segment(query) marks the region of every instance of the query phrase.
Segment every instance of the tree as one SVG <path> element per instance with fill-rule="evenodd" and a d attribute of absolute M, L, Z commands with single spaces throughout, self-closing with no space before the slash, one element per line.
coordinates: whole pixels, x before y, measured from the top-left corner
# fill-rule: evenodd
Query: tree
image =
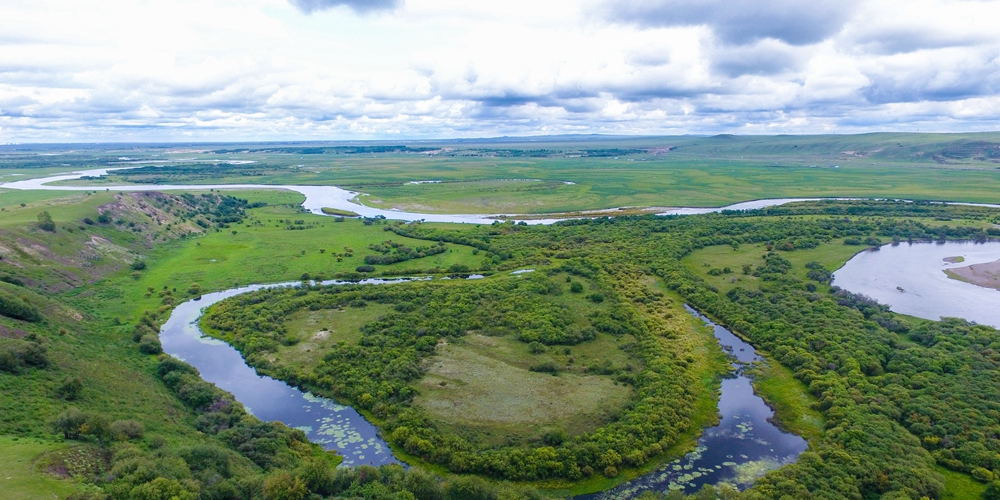
<path fill-rule="evenodd" d="M 66 439 L 78 439 L 82 433 L 83 427 L 87 421 L 87 416 L 82 412 L 75 408 L 69 408 L 56 417 L 52 424 L 56 431 L 62 433 Z"/>
<path fill-rule="evenodd" d="M 38 224 L 39 228 L 45 231 L 52 232 L 56 232 L 56 226 L 51 216 L 48 211 L 42 211 L 37 215 Z"/>
<path fill-rule="evenodd" d="M 983 500 L 1000 500 L 1000 481 L 994 481 L 987 486 L 982 496 Z"/>
<path fill-rule="evenodd" d="M 570 291 L 573 293 L 579 293 L 583 292 L 584 288 L 582 284 L 579 282 L 575 281 L 571 283 L 570 287 Z"/>

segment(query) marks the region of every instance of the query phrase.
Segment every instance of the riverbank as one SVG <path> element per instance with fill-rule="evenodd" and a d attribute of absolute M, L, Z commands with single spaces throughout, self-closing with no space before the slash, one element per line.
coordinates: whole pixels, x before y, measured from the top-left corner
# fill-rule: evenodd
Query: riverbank
<path fill-rule="evenodd" d="M 948 269 L 944 271 L 950 278 L 969 283 L 982 287 L 996 289 L 1000 290 L 1000 258 L 996 261 L 970 265 L 962 267 Z"/>

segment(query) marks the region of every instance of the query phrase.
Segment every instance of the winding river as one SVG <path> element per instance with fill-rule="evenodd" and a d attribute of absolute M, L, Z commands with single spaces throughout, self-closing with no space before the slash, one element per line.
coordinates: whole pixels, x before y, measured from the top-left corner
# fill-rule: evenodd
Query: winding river
<path fill-rule="evenodd" d="M 161 329 L 160 338 L 164 352 L 185 361 L 198 369 L 202 378 L 229 392 L 255 416 L 266 421 L 280 421 L 291 427 L 303 430 L 310 440 L 329 450 L 337 450 L 344 458 L 343 465 L 379 465 L 398 462 L 376 428 L 351 407 L 301 391 L 279 380 L 257 374 L 246 362 L 237 350 L 225 342 L 204 336 L 198 325 L 204 309 L 220 301 L 240 294 L 273 287 L 298 286 L 296 282 L 269 285 L 251 285 L 203 295 L 200 299 L 187 301 L 177 306 Z M 360 283 L 373 284 L 403 283 L 406 279 L 385 280 L 371 279 Z M 337 284 L 340 282 L 324 282 L 324 284 Z"/>
<path fill-rule="evenodd" d="M 102 177 L 113 171 L 138 167 L 122 167 L 86 170 L 39 178 L 4 183 L 0 184 L 1 188 L 24 190 L 91 191 L 109 190 L 120 191 L 181 191 L 219 189 L 280 189 L 298 192 L 305 196 L 303 208 L 314 214 L 323 215 L 322 208 L 326 207 L 355 212 L 361 216 L 368 217 L 382 216 L 394 220 L 460 223 L 490 224 L 499 219 L 479 214 L 454 214 L 420 213 L 380 209 L 366 206 L 354 201 L 360 194 L 333 186 L 279 185 L 257 184 L 170 184 L 75 186 L 50 184 L 55 182 L 77 180 L 83 177 Z M 821 198 L 781 198 L 747 201 L 721 207 L 681 207 L 668 210 L 657 215 L 689 215 L 719 212 L 726 210 L 751 210 L 803 201 L 817 201 Z M 565 219 L 560 218 L 524 219 L 527 224 L 551 224 Z M 508 219 L 518 221 L 515 216 Z"/>

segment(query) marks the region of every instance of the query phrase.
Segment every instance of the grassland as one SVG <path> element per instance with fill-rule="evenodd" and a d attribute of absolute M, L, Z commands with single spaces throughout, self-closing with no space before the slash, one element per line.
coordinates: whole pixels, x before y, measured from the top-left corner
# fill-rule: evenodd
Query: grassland
<path fill-rule="evenodd" d="M 956 472 L 939 466 L 934 469 L 943 476 L 945 480 L 945 492 L 942 498 L 944 500 L 957 500 L 978 499 L 982 498 L 983 493 L 986 489 L 986 485 L 976 481 L 966 474 Z"/>
<path fill-rule="evenodd" d="M 737 286 L 752 287 L 760 280 L 750 274 L 743 274 L 743 266 L 750 266 L 754 269 L 763 263 L 763 256 L 767 251 L 764 244 L 747 244 L 735 249 L 729 246 L 716 246 L 700 249 L 684 257 L 681 262 L 692 272 L 724 293 Z M 838 269 L 854 255 L 867 247 L 844 245 L 841 238 L 813 249 L 788 252 L 781 252 L 781 256 L 789 260 L 794 265 L 790 273 L 805 280 L 808 270 L 804 265 L 810 262 L 818 262 L 831 271 Z M 716 276 L 709 274 L 712 269 L 724 269 L 729 268 L 732 272 Z"/>
<path fill-rule="evenodd" d="M 39 462 L 45 455 L 69 449 L 68 445 L 37 439 L 0 436 L 0 491 L 5 500 L 33 500 L 43 498 L 56 499 L 64 499 L 79 490 L 81 485 L 70 478 L 61 479 L 54 475 L 41 472 Z"/>
<path fill-rule="evenodd" d="M 463 433 L 475 433 L 482 441 L 514 444 L 530 438 L 539 439 L 546 433 L 561 431 L 571 436 L 595 429 L 607 421 L 630 398 L 630 388 L 619 386 L 607 377 L 569 373 L 555 375 L 531 372 L 526 365 L 536 361 L 525 344 L 509 339 L 473 335 L 463 339 L 462 345 L 440 345 L 427 374 L 419 383 L 421 394 L 415 402 L 438 421 Z M 517 364 L 501 362 L 500 357 L 516 358 Z M 618 349 L 604 344 L 604 349 Z"/>
<path fill-rule="evenodd" d="M 116 182 L 233 183 L 338 185 L 363 192 L 360 202 L 371 206 L 443 213 L 511 213 L 532 214 L 643 206 L 720 206 L 753 199 L 791 197 L 878 197 L 995 203 L 1000 179 L 1000 134 L 875 134 L 844 136 L 591 138 L 582 142 L 549 137 L 532 141 L 437 143 L 418 146 L 441 149 L 422 154 L 394 152 L 371 154 L 344 154 L 331 145 L 305 148 L 262 144 L 233 149 L 203 148 L 173 152 L 152 146 L 128 154 L 142 160 L 143 154 L 195 160 L 134 172 L 119 172 L 102 181 L 89 181 L 97 187 Z M 73 166 L 86 164 L 86 154 L 101 160 L 105 152 L 79 153 Z M 47 170 L 21 169 L 27 176 L 52 173 Z M 232 165 L 228 161 L 251 161 L 256 163 Z M 0 172 L 8 156 L 0 154 Z M 142 166 L 141 162 L 121 166 Z"/>

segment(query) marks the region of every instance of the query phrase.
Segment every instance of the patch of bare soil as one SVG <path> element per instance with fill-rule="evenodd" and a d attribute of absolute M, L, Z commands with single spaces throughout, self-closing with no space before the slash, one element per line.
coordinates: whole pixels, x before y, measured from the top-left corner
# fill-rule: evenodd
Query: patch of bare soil
<path fill-rule="evenodd" d="M 13 338 L 19 339 L 25 337 L 28 333 L 22 330 L 10 327 L 0 324 L 0 337 Z"/>
<path fill-rule="evenodd" d="M 1000 290 L 1000 260 L 992 262 L 970 265 L 958 268 L 949 269 L 944 272 L 951 278 L 956 279 L 977 285 L 983 287 L 996 289 Z"/>

